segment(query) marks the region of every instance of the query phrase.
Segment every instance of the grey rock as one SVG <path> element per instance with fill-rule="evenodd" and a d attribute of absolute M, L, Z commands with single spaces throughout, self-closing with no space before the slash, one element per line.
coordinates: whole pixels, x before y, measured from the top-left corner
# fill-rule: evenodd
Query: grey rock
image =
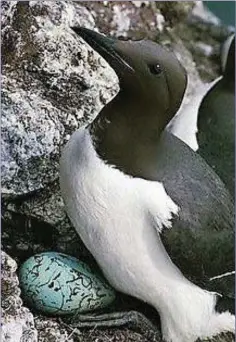
<path fill-rule="evenodd" d="M 61 146 L 78 126 L 81 118 L 92 119 L 118 88 L 117 79 L 113 71 L 102 59 L 75 36 L 70 27 L 74 25 L 85 25 L 89 28 L 94 28 L 94 22 L 90 13 L 84 8 L 75 3 L 63 1 L 52 2 L 48 1 L 28 1 L 23 2 L 4 3 L 2 14 L 3 67 L 2 88 L 2 194 L 8 197 L 26 194 L 43 188 L 58 177 L 58 163 Z"/>
<path fill-rule="evenodd" d="M 22 305 L 22 301 L 20 295 L 19 282 L 16 273 L 17 266 L 15 261 L 12 258 L 2 251 L 1 254 L 1 267 L 2 273 L 1 285 L 2 295 L 2 342 L 37 342 L 37 330 L 35 329 L 34 320 L 32 313 L 26 308 Z"/>
<path fill-rule="evenodd" d="M 73 332 L 69 332 L 64 328 L 63 328 L 61 324 L 57 322 L 52 319 L 46 319 L 45 317 L 39 316 L 35 318 L 35 325 L 37 329 L 38 333 L 38 342 L 74 342 L 74 336 Z"/>

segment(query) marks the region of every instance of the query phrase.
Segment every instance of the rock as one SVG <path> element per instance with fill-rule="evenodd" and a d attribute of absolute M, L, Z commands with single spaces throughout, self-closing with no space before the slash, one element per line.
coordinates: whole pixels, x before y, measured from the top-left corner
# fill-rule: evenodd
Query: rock
<path fill-rule="evenodd" d="M 19 282 L 16 273 L 17 266 L 15 261 L 5 253 L 2 250 L 1 255 L 1 266 L 2 274 L 1 284 L 2 296 L 2 342 L 37 342 L 37 331 L 34 324 L 34 319 L 32 314 L 27 308 L 22 305 L 22 301 L 20 295 Z"/>
<path fill-rule="evenodd" d="M 91 119 L 97 114 L 102 105 L 110 99 L 117 89 L 117 79 L 112 69 L 81 41 L 75 35 L 70 28 L 71 25 L 85 25 L 94 29 L 94 22 L 92 16 L 85 8 L 71 2 L 61 1 L 52 2 L 48 1 L 24 1 L 26 2 L 3 3 L 2 24 L 3 62 L 2 93 L 2 194 L 12 197 L 27 194 L 43 188 L 58 178 L 58 164 L 60 147 L 77 127 L 81 118 Z"/>
<path fill-rule="evenodd" d="M 65 213 L 63 203 L 61 197 L 58 183 L 57 182 L 39 192 L 39 194 L 31 196 L 23 200 L 8 201 L 3 207 L 3 217 L 2 221 L 3 229 L 3 233 L 2 237 L 5 249 L 10 254 L 15 256 L 16 260 L 21 263 L 34 254 L 50 250 L 54 250 L 60 252 L 69 254 L 73 256 L 88 260 L 88 253 L 86 249 L 70 223 Z M 90 263 L 94 261 L 90 256 Z"/>
<path fill-rule="evenodd" d="M 35 325 L 37 329 L 38 333 L 38 342 L 77 342 L 79 341 L 74 339 L 74 334 L 70 332 L 67 332 L 65 328 L 62 327 L 62 325 L 51 318 L 46 319 L 45 317 L 39 316 L 35 318 Z"/>
<path fill-rule="evenodd" d="M 192 12 L 192 16 L 193 16 L 201 22 L 208 23 L 212 24 L 216 26 L 220 25 L 220 19 L 218 18 L 204 6 L 204 5 L 203 1 L 198 1 L 194 7 Z"/>
<path fill-rule="evenodd" d="M 183 2 L 172 2 L 170 3 L 166 1 L 163 2 L 159 1 L 155 2 L 147 1 L 118 1 L 114 2 L 110 1 L 98 1 L 85 1 L 83 5 L 90 10 L 94 18 L 96 25 L 100 31 L 110 35 L 128 37 L 135 39 L 147 38 L 155 39 L 159 39 L 165 28 L 171 27 L 175 24 L 183 21 L 187 16 L 189 12 L 195 5 L 195 1 Z"/>

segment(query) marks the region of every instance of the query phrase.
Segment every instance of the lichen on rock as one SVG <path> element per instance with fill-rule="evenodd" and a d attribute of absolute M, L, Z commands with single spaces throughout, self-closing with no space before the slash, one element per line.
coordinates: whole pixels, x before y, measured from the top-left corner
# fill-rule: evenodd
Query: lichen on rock
<path fill-rule="evenodd" d="M 57 1 L 53 3 L 49 1 L 30 2 L 19 2 L 3 7 L 3 20 L 2 29 L 3 51 L 2 104 L 2 194 L 8 197 L 13 197 L 29 193 L 43 188 L 48 184 L 58 178 L 58 164 L 60 147 L 77 127 L 82 118 L 93 118 L 105 102 L 114 95 L 117 88 L 117 79 L 111 68 L 96 54 L 86 46 L 84 42 L 78 43 L 78 39 L 70 28 L 70 26 L 82 25 L 86 22 L 87 27 L 94 28 L 94 23 L 90 13 L 84 8 L 75 4 L 64 1 Z"/>
<path fill-rule="evenodd" d="M 2 341 L 7 342 L 37 342 L 37 331 L 35 327 L 34 320 L 32 313 L 27 308 L 23 306 L 20 296 L 19 282 L 16 273 L 17 265 L 15 261 L 5 253 L 2 250 L 1 255 L 1 279 L 2 301 L 1 300 L 2 308 Z"/>

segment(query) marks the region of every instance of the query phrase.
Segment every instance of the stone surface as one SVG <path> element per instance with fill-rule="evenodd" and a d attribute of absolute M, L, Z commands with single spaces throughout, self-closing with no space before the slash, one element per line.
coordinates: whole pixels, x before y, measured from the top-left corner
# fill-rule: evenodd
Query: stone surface
<path fill-rule="evenodd" d="M 5 253 L 2 250 L 1 255 L 1 287 L 2 299 L 1 303 L 2 311 L 2 342 L 37 342 L 37 331 L 34 324 L 34 319 L 32 314 L 27 308 L 22 305 L 22 301 L 20 295 L 19 282 L 16 273 L 17 265 L 15 261 Z"/>
<path fill-rule="evenodd" d="M 186 96 L 184 100 L 186 105 L 190 102 L 196 87 L 216 78 L 220 71 L 220 61 L 219 56 L 220 46 L 231 30 L 220 25 L 206 13 L 200 4 L 191 11 L 197 2 L 101 1 L 96 2 L 56 1 L 2 1 L 2 184 L 3 201 L 2 205 L 3 225 L 2 241 L 4 249 L 20 264 L 35 253 L 52 250 L 69 254 L 80 258 L 95 267 L 96 265 L 70 224 L 65 214 L 58 184 L 58 164 L 61 148 L 75 129 L 82 123 L 90 121 L 118 90 L 117 77 L 108 65 L 95 52 L 70 30 L 69 25 L 82 25 L 118 37 L 137 39 L 144 37 L 155 40 L 172 49 L 187 69 L 189 81 Z M 47 318 L 34 314 L 35 324 L 29 310 L 22 306 L 19 295 L 19 289 L 14 266 L 10 280 L 16 305 L 12 315 L 6 310 L 7 304 L 12 297 L 3 286 L 3 307 L 3 327 L 4 337 L 7 342 L 17 342 L 12 334 L 17 331 L 17 337 L 24 336 L 24 342 L 33 341 L 37 338 L 35 327 L 38 333 L 38 341 L 49 342 L 78 341 L 82 342 L 115 341 L 130 341 L 147 342 L 145 337 L 128 329 L 84 330 L 80 332 L 71 330 L 52 318 Z M 136 300 L 121 296 L 117 307 L 138 309 L 156 322 L 158 318 L 153 310 L 146 310 L 146 306 Z M 233 337 L 217 337 L 217 341 L 234 341 Z M 3 278 L 8 269 L 7 263 L 3 261 Z"/>
<path fill-rule="evenodd" d="M 52 318 L 48 318 L 48 319 L 42 316 L 39 316 L 35 317 L 35 326 L 38 332 L 38 342 L 76 342 L 76 339 L 74 339 L 74 334 L 70 332 L 69 332 L 58 322 Z"/>
<path fill-rule="evenodd" d="M 91 119 L 113 94 L 117 84 L 115 75 L 111 68 L 74 34 L 70 27 L 74 25 L 85 25 L 90 28 L 94 28 L 94 21 L 90 13 L 84 7 L 64 1 L 57 1 L 53 3 L 49 1 L 3 3 L 2 24 L 3 63 L 2 92 L 2 195 L 13 196 L 27 194 L 43 188 L 54 180 L 58 178 L 58 165 L 60 146 L 65 143 L 71 133 L 78 127 L 78 123 L 81 118 Z"/>

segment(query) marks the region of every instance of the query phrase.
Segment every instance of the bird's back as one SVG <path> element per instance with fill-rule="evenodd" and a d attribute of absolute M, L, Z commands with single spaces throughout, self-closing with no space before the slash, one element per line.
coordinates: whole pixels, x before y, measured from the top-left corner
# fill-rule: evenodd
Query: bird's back
<path fill-rule="evenodd" d="M 182 272 L 196 283 L 201 284 L 206 284 L 211 277 L 230 271 L 234 271 L 234 207 L 232 199 L 221 180 L 202 158 L 190 149 L 187 145 L 170 133 L 164 132 L 159 142 L 156 146 L 156 158 L 154 163 L 154 158 L 147 159 L 145 167 L 140 168 L 139 176 L 150 180 L 163 182 L 166 192 L 171 198 L 180 208 L 179 215 L 173 221 L 172 228 L 162 232 L 161 237 L 166 249 L 174 263 L 180 268 Z"/>
<path fill-rule="evenodd" d="M 199 109 L 198 124 L 198 131 L 197 136 L 199 147 L 198 153 L 204 158 L 220 177 L 226 185 L 232 196 L 234 196 L 235 188 L 235 146 L 235 101 L 234 86 L 229 84 L 223 78 L 213 87 L 204 99 Z"/>

